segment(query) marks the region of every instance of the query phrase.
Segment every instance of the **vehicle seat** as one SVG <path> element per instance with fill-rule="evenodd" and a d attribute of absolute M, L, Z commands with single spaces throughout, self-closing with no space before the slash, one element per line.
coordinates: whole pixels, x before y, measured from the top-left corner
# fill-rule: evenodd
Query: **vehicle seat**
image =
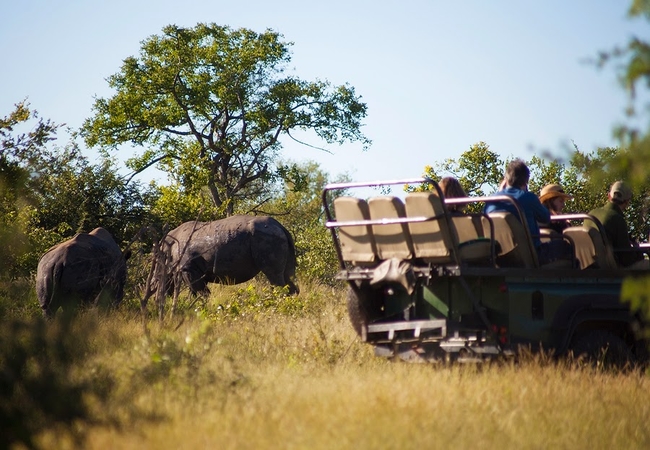
<path fill-rule="evenodd" d="M 602 235 L 598 229 L 593 227 L 586 227 L 594 245 L 597 268 L 608 269 L 615 269 L 619 267 L 614 256 L 613 250 L 606 237 Z"/>
<path fill-rule="evenodd" d="M 494 227 L 494 236 L 500 247 L 497 256 L 497 264 L 501 267 L 523 267 L 530 268 L 539 267 L 537 255 L 532 243 L 521 222 L 512 214 L 508 212 L 492 212 L 488 214 L 490 220 L 486 217 L 482 218 L 484 230 L 489 230 L 491 221 Z"/>
<path fill-rule="evenodd" d="M 462 216 L 452 217 L 438 195 L 433 192 L 414 192 L 408 194 L 405 201 L 408 218 L 423 217 L 433 219 L 422 222 L 412 222 L 408 224 L 413 242 L 416 257 L 432 263 L 451 263 L 458 264 L 462 261 L 470 262 L 482 260 L 488 260 L 491 254 L 491 244 L 489 239 L 481 239 L 473 225 L 471 216 Z M 462 227 L 461 234 L 457 229 L 454 223 L 459 223 Z M 460 242 L 459 234 L 463 236 L 464 241 Z M 469 219 L 466 223 L 464 219 Z"/>
<path fill-rule="evenodd" d="M 573 248 L 575 258 L 579 263 L 581 269 L 598 266 L 596 252 L 593 240 L 588 228 L 581 226 L 574 226 L 566 228 L 563 232 L 563 235 L 567 237 L 571 243 Z"/>
<path fill-rule="evenodd" d="M 405 259 L 411 259 L 413 256 L 413 246 L 409 232 L 408 226 L 404 223 L 398 223 L 394 224 L 389 224 L 371 225 L 372 233 L 375 239 L 377 254 L 379 259 L 384 260 L 392 258 Z M 406 215 L 404 203 L 398 197 L 392 196 L 379 196 L 368 199 L 370 218 L 374 220 L 385 219 L 405 218 Z"/>
<path fill-rule="evenodd" d="M 476 215 L 455 214 L 451 214 L 451 218 L 454 226 L 457 232 L 459 244 L 460 243 L 476 240 L 480 238 L 484 238 L 483 230 L 480 217 Z"/>
<path fill-rule="evenodd" d="M 356 225 L 354 226 L 342 226 L 338 228 L 339 239 L 341 248 L 342 257 L 344 261 L 350 262 L 355 265 L 369 265 L 375 263 L 377 259 L 376 245 L 370 225 Z M 365 200 L 348 196 L 342 196 L 335 199 L 333 203 L 336 221 L 340 222 L 370 220 L 370 217 L 368 204 Z"/>

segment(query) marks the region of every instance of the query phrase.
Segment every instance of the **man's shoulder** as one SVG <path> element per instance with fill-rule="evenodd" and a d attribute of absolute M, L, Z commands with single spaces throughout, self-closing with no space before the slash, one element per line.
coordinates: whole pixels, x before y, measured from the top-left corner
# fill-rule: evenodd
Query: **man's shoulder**
<path fill-rule="evenodd" d="M 534 193 L 529 191 L 520 191 L 522 192 L 520 196 L 522 198 L 528 200 L 539 201 L 539 197 Z"/>
<path fill-rule="evenodd" d="M 528 191 L 524 191 L 522 190 L 518 196 L 514 197 L 522 206 L 529 207 L 533 207 L 538 204 L 541 205 L 541 203 L 538 196 L 532 192 Z"/>
<path fill-rule="evenodd" d="M 591 210 L 588 214 L 594 216 L 604 225 L 625 224 L 625 220 L 622 214 L 621 214 L 610 204 Z"/>
<path fill-rule="evenodd" d="M 601 214 L 605 212 L 605 208 L 603 207 L 599 207 L 593 209 L 588 212 L 589 215 L 597 215 Z"/>
<path fill-rule="evenodd" d="M 589 214 L 596 213 L 601 213 L 599 214 L 607 213 L 611 212 L 612 208 L 611 209 L 612 204 L 609 202 L 599 207 L 595 208 L 590 211 L 589 210 Z"/>

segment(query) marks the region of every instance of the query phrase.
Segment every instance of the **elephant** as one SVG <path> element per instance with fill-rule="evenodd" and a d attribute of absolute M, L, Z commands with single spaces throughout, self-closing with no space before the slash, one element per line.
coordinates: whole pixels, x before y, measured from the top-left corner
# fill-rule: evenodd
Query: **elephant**
<path fill-rule="evenodd" d="M 209 222 L 189 221 L 170 231 L 164 239 L 163 249 L 166 259 L 169 286 L 174 286 L 174 280 L 183 280 L 189 287 L 192 294 L 209 295 L 208 283 L 237 284 L 250 280 L 262 271 L 272 285 L 287 286 L 289 294 L 296 294 L 300 291 L 294 281 L 296 266 L 296 261 L 294 241 L 290 233 L 274 218 L 267 216 L 236 215 L 223 219 Z"/>
<path fill-rule="evenodd" d="M 60 307 L 65 311 L 74 311 L 80 306 L 86 305 L 107 304 L 111 306 L 118 306 L 123 298 L 127 273 L 126 264 L 130 252 L 123 253 L 111 235 L 106 229 L 99 227 L 88 233 L 79 233 L 70 239 L 56 245 L 47 251 L 39 260 L 36 278 L 36 292 L 39 303 L 45 317 L 52 318 Z"/>

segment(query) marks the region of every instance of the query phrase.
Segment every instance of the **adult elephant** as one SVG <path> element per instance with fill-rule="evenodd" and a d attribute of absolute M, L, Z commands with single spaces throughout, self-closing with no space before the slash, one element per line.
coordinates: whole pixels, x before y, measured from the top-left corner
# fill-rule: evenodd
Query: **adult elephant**
<path fill-rule="evenodd" d="M 237 284 L 250 280 L 260 272 L 264 274 L 272 285 L 287 286 L 290 295 L 300 292 L 294 281 L 296 265 L 295 249 L 292 235 L 273 217 L 239 215 L 209 222 L 189 221 L 170 231 L 165 238 L 164 247 L 168 274 L 171 281 L 179 278 L 174 276 L 179 274 L 188 285 L 192 293 L 209 294 L 207 282 Z"/>
<path fill-rule="evenodd" d="M 36 290 L 39 303 L 45 316 L 52 317 L 60 307 L 65 311 L 77 309 L 81 305 L 107 304 L 117 307 L 123 298 L 126 279 L 126 262 L 129 254 L 124 254 L 109 232 L 100 226 L 89 233 L 79 233 L 72 238 L 53 247 L 42 256 L 38 264 L 36 280 Z"/>

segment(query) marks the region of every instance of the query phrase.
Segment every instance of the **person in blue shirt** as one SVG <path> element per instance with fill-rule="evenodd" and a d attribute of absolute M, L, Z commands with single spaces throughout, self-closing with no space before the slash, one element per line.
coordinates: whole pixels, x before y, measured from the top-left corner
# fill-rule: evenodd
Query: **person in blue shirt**
<path fill-rule="evenodd" d="M 569 244 L 561 240 L 542 243 L 540 239 L 540 231 L 538 223 L 550 223 L 550 212 L 540 201 L 537 195 L 528 191 L 528 184 L 530 176 L 529 167 L 520 159 L 515 159 L 509 163 L 506 169 L 505 176 L 500 189 L 495 195 L 506 195 L 516 200 L 529 228 L 533 244 L 537 251 L 539 263 L 544 264 L 560 259 L 571 259 L 571 248 Z M 521 220 L 514 205 L 508 201 L 487 203 L 484 209 L 486 213 L 501 211 L 510 212 Z"/>

